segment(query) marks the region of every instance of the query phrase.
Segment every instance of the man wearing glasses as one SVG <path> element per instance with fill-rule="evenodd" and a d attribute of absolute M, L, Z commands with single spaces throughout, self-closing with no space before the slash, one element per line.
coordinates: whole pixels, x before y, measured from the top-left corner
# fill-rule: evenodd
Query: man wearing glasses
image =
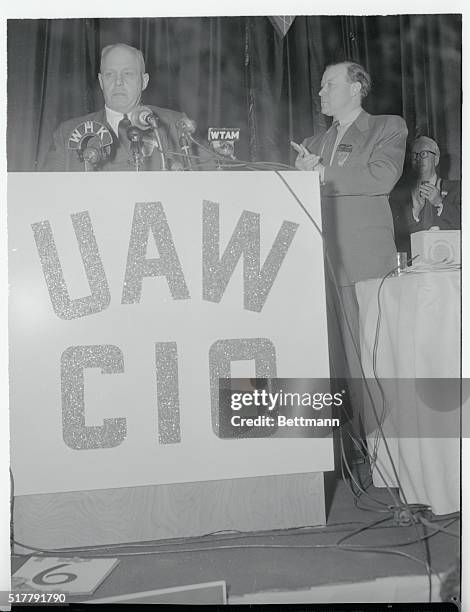
<path fill-rule="evenodd" d="M 428 230 L 434 226 L 447 230 L 460 229 L 461 223 L 461 198 L 460 181 L 442 179 L 438 176 L 437 169 L 440 159 L 440 151 L 436 141 L 426 136 L 419 136 L 412 145 L 411 158 L 414 174 L 414 183 L 411 190 L 411 217 L 409 227 L 411 233 L 422 230 Z"/>

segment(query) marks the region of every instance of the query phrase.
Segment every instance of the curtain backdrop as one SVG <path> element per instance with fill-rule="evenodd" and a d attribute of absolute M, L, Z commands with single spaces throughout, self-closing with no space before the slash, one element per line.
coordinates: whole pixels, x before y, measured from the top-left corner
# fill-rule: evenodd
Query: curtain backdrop
<path fill-rule="evenodd" d="M 114 42 L 125 42 L 143 50 L 150 81 L 142 102 L 184 111 L 198 123 L 200 137 L 205 139 L 207 126 L 241 128 L 242 138 L 236 152 L 240 159 L 293 162 L 294 155 L 289 146 L 289 140 L 299 141 L 326 125 L 326 119 L 321 115 L 318 94 L 322 72 L 326 64 L 346 58 L 356 59 L 367 67 L 373 79 L 373 89 L 364 106 L 369 112 L 401 114 L 407 122 L 410 135 L 426 134 L 439 141 L 448 178 L 460 178 L 461 84 L 461 18 L 457 15 L 411 15 L 379 17 L 358 17 L 298 16 L 283 39 L 267 17 L 12 20 L 8 21 L 8 170 L 13 171 L 34 171 L 49 148 L 52 132 L 60 121 L 96 110 L 103 105 L 97 79 L 100 48 Z"/>

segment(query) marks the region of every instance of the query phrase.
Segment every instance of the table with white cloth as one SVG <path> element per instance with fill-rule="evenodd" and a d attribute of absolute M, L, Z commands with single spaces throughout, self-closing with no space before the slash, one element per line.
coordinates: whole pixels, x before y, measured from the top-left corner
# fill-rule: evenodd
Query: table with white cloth
<path fill-rule="evenodd" d="M 387 418 L 399 418 L 404 415 L 409 419 L 417 415 L 415 422 L 416 429 L 409 435 L 402 429 L 396 437 L 386 435 L 389 452 L 378 434 L 368 434 L 369 451 L 373 445 L 377 458 L 372 473 L 374 486 L 397 486 L 397 475 L 405 502 L 429 505 L 436 515 L 452 513 L 459 510 L 460 496 L 460 449 L 459 428 L 454 426 L 451 432 L 433 435 L 423 425 L 423 415 L 430 413 L 422 394 L 410 391 L 420 379 L 434 379 L 436 385 L 444 386 L 450 382 L 459 384 L 461 323 L 460 314 L 460 270 L 445 271 L 411 272 L 386 279 L 381 286 L 381 279 L 373 279 L 356 283 L 356 292 L 359 305 L 361 338 L 361 358 L 365 376 L 373 381 L 387 380 L 388 384 L 383 386 L 383 399 L 389 412 Z M 453 417 L 453 423 L 458 422 L 460 405 L 445 407 L 444 413 L 437 415 L 445 426 Z M 405 386 L 394 383 L 409 378 Z M 378 298 L 380 287 L 380 311 Z"/>

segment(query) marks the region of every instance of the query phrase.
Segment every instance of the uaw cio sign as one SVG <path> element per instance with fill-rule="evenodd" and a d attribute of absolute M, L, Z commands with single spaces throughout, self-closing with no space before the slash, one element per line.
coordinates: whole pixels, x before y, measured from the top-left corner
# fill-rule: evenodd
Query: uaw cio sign
<path fill-rule="evenodd" d="M 10 300 L 9 340 L 11 459 L 16 494 L 20 495 L 320 471 L 332 469 L 331 439 L 222 439 L 218 434 L 217 400 L 219 377 L 328 377 L 328 368 L 322 239 L 276 173 L 127 173 L 78 173 L 10 174 L 8 178 L 8 224 Z M 290 172 L 282 174 L 320 224 L 319 178 L 313 173 Z"/>

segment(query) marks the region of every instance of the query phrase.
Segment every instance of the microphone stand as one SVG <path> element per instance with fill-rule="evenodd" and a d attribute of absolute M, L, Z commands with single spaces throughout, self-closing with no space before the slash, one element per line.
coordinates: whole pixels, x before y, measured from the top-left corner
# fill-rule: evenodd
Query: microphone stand
<path fill-rule="evenodd" d="M 179 143 L 182 150 L 184 154 L 184 164 L 186 170 L 194 170 L 191 152 L 190 144 L 186 133 L 183 131 L 180 136 Z"/>
<path fill-rule="evenodd" d="M 142 141 L 142 132 L 136 127 L 130 126 L 127 131 L 127 136 L 130 142 L 130 150 L 132 157 L 135 172 L 139 172 L 143 164 Z"/>
<path fill-rule="evenodd" d="M 156 142 L 160 157 L 161 161 L 161 169 L 166 171 L 167 167 L 165 154 L 164 152 L 161 137 L 158 128 L 158 119 L 156 115 L 152 114 L 147 117 L 147 122 L 152 128 L 154 137 Z"/>
<path fill-rule="evenodd" d="M 153 127 L 153 132 L 156 140 L 160 155 L 161 160 L 162 170 L 166 170 L 166 159 L 161 139 L 160 134 L 157 127 Z"/>
<path fill-rule="evenodd" d="M 179 145 L 183 153 L 184 167 L 185 170 L 194 170 L 193 158 L 191 145 L 194 140 L 192 136 L 196 129 L 196 125 L 194 121 L 190 119 L 183 113 L 181 118 L 176 121 L 176 127 L 179 137 Z"/>
<path fill-rule="evenodd" d="M 95 168 L 99 162 L 103 159 L 103 150 L 101 146 L 101 142 L 97 136 L 93 136 L 92 138 L 88 139 L 86 146 L 82 153 L 82 158 L 84 162 L 85 168 L 85 172 L 90 172 L 95 171 Z"/>

